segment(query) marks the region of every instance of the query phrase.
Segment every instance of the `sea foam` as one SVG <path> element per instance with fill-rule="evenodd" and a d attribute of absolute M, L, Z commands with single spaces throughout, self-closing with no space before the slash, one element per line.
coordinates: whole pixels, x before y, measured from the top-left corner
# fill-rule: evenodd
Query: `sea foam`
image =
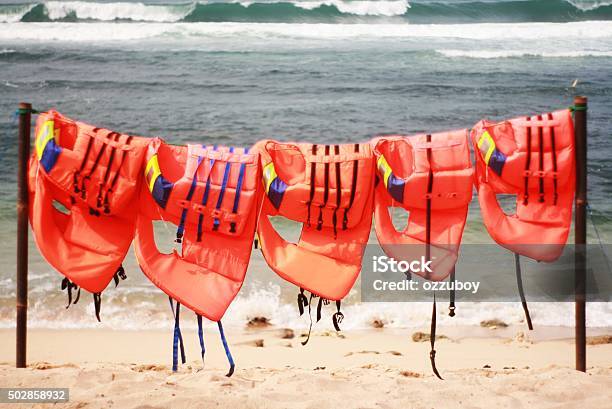
<path fill-rule="evenodd" d="M 234 37 L 239 38 L 249 37 L 262 38 L 307 39 L 354 39 L 358 38 L 371 39 L 391 38 L 408 39 L 436 39 L 509 40 L 566 40 L 570 38 L 579 38 L 583 41 L 589 39 L 612 39 L 612 23 L 603 21 L 591 21 L 589 22 L 555 23 L 458 24 L 425 25 L 397 24 L 317 24 L 315 30 L 312 24 L 238 23 L 175 23 L 171 24 L 151 23 L 104 23 L 90 24 L 85 31 L 81 23 L 7 23 L 0 32 L 0 40 L 22 40 L 84 42 L 104 42 L 137 40 L 160 38 L 181 40 L 187 38 L 206 38 L 210 39 Z"/>

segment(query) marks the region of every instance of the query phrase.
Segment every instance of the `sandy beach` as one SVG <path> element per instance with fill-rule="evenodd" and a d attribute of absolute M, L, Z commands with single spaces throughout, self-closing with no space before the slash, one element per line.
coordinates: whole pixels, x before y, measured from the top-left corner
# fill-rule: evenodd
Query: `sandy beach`
<path fill-rule="evenodd" d="M 15 387 L 70 387 L 70 402 L 60 406 L 70 408 L 189 408 L 193 407 L 300 408 L 335 408 L 339 406 L 361 408 L 481 408 L 502 407 L 573 408 L 580 405 L 595 408 L 609 407 L 612 396 L 612 347 L 609 337 L 592 338 L 588 350 L 588 370 L 586 374 L 573 370 L 574 346 L 570 339 L 541 339 L 537 332 L 526 335 L 521 327 L 492 330 L 483 328 L 440 330 L 438 334 L 450 334 L 436 343 L 438 367 L 446 380 L 440 381 L 432 375 L 428 360 L 429 343 L 411 340 L 413 332 L 385 329 L 342 332 L 314 332 L 307 347 L 300 345 L 301 332 L 290 338 L 291 332 L 279 327 L 228 331 L 237 370 L 232 378 L 225 377 L 227 365 L 218 335 L 210 330 L 205 336 L 207 349 L 205 369 L 200 358 L 196 334 L 186 329 L 183 334 L 186 343 L 187 361 L 176 374 L 171 371 L 171 331 L 33 330 L 29 331 L 29 368 L 20 370 L 14 369 L 13 348 L 3 348 L 0 352 L 0 385 Z M 13 345 L 13 330 L 1 330 L 0 335 L 1 345 Z M 49 407 L 40 403 L 29 407 Z"/>

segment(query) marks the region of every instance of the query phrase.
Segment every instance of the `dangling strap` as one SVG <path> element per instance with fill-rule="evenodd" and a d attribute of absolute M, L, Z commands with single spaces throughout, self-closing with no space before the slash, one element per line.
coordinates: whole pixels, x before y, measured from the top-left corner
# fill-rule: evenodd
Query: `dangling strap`
<path fill-rule="evenodd" d="M 65 308 L 67 309 L 71 306 L 69 305 L 75 304 L 77 303 L 80 297 L 80 288 L 66 277 L 62 280 L 61 284 L 61 288 L 62 290 L 66 290 L 68 295 L 68 302 Z M 74 302 L 73 304 L 72 300 L 72 289 L 77 290 L 77 296 Z"/>
<path fill-rule="evenodd" d="M 431 258 L 431 215 L 432 198 L 433 183 L 433 179 L 434 175 L 431 167 L 432 151 L 429 143 L 431 142 L 431 135 L 429 134 L 425 137 L 428 143 L 427 152 L 427 157 L 429 169 L 427 186 L 426 207 L 426 259 L 428 262 Z M 429 270 L 426 274 L 426 279 L 429 279 Z"/>
<path fill-rule="evenodd" d="M 430 339 L 431 350 L 430 351 L 430 360 L 433 372 L 440 380 L 444 379 L 440 375 L 436 367 L 435 360 L 436 352 L 435 348 L 436 328 L 436 307 L 435 292 L 434 294 L 433 306 L 431 322 Z"/>
<path fill-rule="evenodd" d="M 539 156 L 538 160 L 539 180 L 539 202 L 542 203 L 544 202 L 544 177 L 543 173 L 544 159 L 544 155 L 543 142 L 544 144 L 543 135 L 543 128 L 540 126 L 538 126 L 538 134 Z M 543 119 L 540 115 L 537 118 L 539 122 Z"/>
<path fill-rule="evenodd" d="M 215 163 L 215 159 L 211 157 L 210 162 L 210 167 L 209 172 L 207 178 L 205 190 L 201 202 L 202 206 L 206 206 L 207 204 L 211 186 L 211 177 L 213 169 Z M 197 242 L 201 241 L 202 233 L 203 218 L 203 214 L 199 214 L 198 220 L 197 235 Z M 213 151 L 217 151 L 217 145 L 213 146 Z"/>
<path fill-rule="evenodd" d="M 115 287 L 117 287 L 119 283 L 119 279 L 124 280 L 127 278 L 124 268 L 121 264 L 118 269 L 115 273 L 113 277 L 113 279 L 115 283 Z"/>
<path fill-rule="evenodd" d="M 176 302 L 176 311 L 174 308 L 173 299 L 169 297 L 170 304 L 175 322 L 174 324 L 173 339 L 173 360 L 172 371 L 177 371 L 178 367 L 178 352 L 180 347 L 181 358 L 181 362 L 184 364 L 186 362 L 183 339 L 180 329 L 180 302 Z"/>
<path fill-rule="evenodd" d="M 353 160 L 353 171 L 351 188 L 349 204 L 344 210 L 343 222 L 342 229 L 346 230 L 348 226 L 348 212 L 352 206 L 355 199 L 356 191 L 358 176 L 358 160 Z M 359 143 L 354 144 L 354 152 L 359 154 Z"/>
<path fill-rule="evenodd" d="M 100 182 L 96 202 L 96 208 L 102 208 L 103 204 L 102 195 L 103 188 L 108 181 L 111 172 L 112 166 L 116 152 L 116 146 L 112 146 L 110 154 L 109 159 L 104 175 L 102 182 Z M 114 141 L 117 142 L 120 140 L 121 136 L 119 133 L 113 132 L 114 136 Z"/>
<path fill-rule="evenodd" d="M 113 192 L 119 177 L 121 169 L 125 161 L 126 156 L 126 151 L 122 150 L 121 158 L 118 166 L 110 184 L 110 186 L 107 190 L 105 194 L 103 203 L 104 207 L 104 213 L 106 214 L 110 213 L 109 202 L 109 195 Z M 133 138 L 130 134 L 126 140 L 125 145 L 129 145 Z"/>
<path fill-rule="evenodd" d="M 197 318 L 198 330 L 198 334 L 201 351 L 201 356 L 204 364 L 205 348 L 203 333 L 202 316 L 196 313 Z"/>
<path fill-rule="evenodd" d="M 426 202 L 426 261 L 431 259 L 430 249 L 431 243 L 431 208 L 432 202 L 431 195 L 433 188 L 433 177 L 434 177 L 432 169 L 432 154 L 431 145 L 428 143 L 427 154 L 429 169 Z M 430 342 L 431 346 L 430 355 L 430 359 L 433 372 L 440 379 L 442 379 L 436 367 L 435 360 L 436 351 L 435 350 L 436 322 L 436 305 L 435 292 L 434 294 L 430 335 Z M 431 142 L 431 136 L 429 133 L 426 137 L 427 143 Z M 429 280 L 429 274 L 425 277 Z"/>
<path fill-rule="evenodd" d="M 554 191 L 553 198 L 553 205 L 557 205 L 558 195 L 557 187 L 558 189 L 557 172 L 557 166 L 556 147 L 555 134 L 554 130 L 554 126 L 550 126 L 551 146 L 552 159 L 553 171 L 553 187 Z M 551 120 L 554 118 L 550 112 L 548 115 L 548 119 Z"/>
<path fill-rule="evenodd" d="M 524 182 L 524 188 L 523 205 L 528 205 L 529 191 L 528 193 L 529 185 L 529 177 L 531 157 L 531 128 L 529 125 L 527 128 L 527 146 L 525 171 Z M 530 117 L 527 117 L 527 121 L 530 121 Z"/>
<path fill-rule="evenodd" d="M 332 319 L 334 327 L 337 331 L 341 331 L 339 324 L 343 321 L 344 317 L 344 316 L 340 309 L 341 309 L 341 302 L 342 301 L 338 300 L 336 302 L 337 312 L 333 315 Z"/>
<path fill-rule="evenodd" d="M 315 193 L 316 171 L 316 163 L 313 161 L 311 164 L 310 187 L 310 191 L 309 200 L 307 204 L 308 207 L 307 212 L 307 226 L 310 227 L 311 207 L 314 197 Z M 317 145 L 313 143 L 312 150 L 312 155 L 316 155 L 317 149 Z"/>
<path fill-rule="evenodd" d="M 94 307 L 95 311 L 95 315 L 99 323 L 100 322 L 101 322 L 100 316 L 101 304 L 101 293 L 97 292 L 99 293 L 93 293 Z"/>
<path fill-rule="evenodd" d="M 300 343 L 304 346 L 308 343 L 311 333 L 312 327 L 313 321 L 312 323 L 311 308 L 313 295 L 311 292 L 308 304 L 308 312 L 310 321 L 308 333 L 307 338 L 303 341 Z"/>
<path fill-rule="evenodd" d="M 341 179 L 340 168 L 340 164 L 338 161 L 335 163 L 336 185 L 336 205 L 334 209 L 332 224 L 333 222 L 334 239 L 338 238 L 337 237 L 337 212 L 340 207 L 341 203 Z M 340 152 L 339 145 L 334 145 L 334 151 L 335 155 L 339 155 Z"/>
<path fill-rule="evenodd" d="M 221 188 L 216 205 L 217 211 L 221 207 L 226 189 L 231 167 L 231 162 L 228 161 L 226 164 Z M 218 230 L 220 224 L 220 220 L 215 217 L 214 220 L 213 229 L 214 231 Z M 234 147 L 230 147 L 228 152 L 233 153 L 234 151 Z"/>
<path fill-rule="evenodd" d="M 455 308 L 456 310 L 455 303 L 455 288 L 456 270 L 456 266 L 453 266 L 452 271 L 451 269 L 450 280 L 452 284 L 453 284 L 451 289 L 449 299 L 450 297 L 449 306 L 449 316 L 454 318 L 455 314 Z"/>
<path fill-rule="evenodd" d="M 79 287 L 77 287 L 77 294 L 75 299 L 73 303 L 73 304 L 77 304 L 78 300 L 79 302 L 81 292 L 81 288 Z"/>
<path fill-rule="evenodd" d="M 319 214 L 317 222 L 317 229 L 319 232 L 322 228 L 323 223 L 323 219 L 322 215 L 323 209 L 326 205 L 329 197 L 329 181 L 330 165 L 328 161 L 324 165 L 324 194 L 323 203 L 319 207 Z M 330 152 L 330 146 L 325 144 L 325 156 L 328 156 Z"/>
<path fill-rule="evenodd" d="M 304 289 L 300 287 L 300 292 L 298 295 L 297 299 L 298 307 L 300 313 L 300 317 L 305 312 L 304 308 L 309 305 L 309 303 L 304 293 Z"/>
<path fill-rule="evenodd" d="M 319 322 L 321 318 L 322 308 L 324 300 L 323 297 L 319 297 L 316 314 L 316 322 Z"/>
<path fill-rule="evenodd" d="M 181 214 L 180 222 L 177 229 L 175 243 L 182 243 L 182 238 L 184 234 L 184 227 L 188 211 L 188 207 L 184 207 Z M 191 201 L 197 185 L 197 173 L 203 158 L 202 157 L 198 157 L 197 165 L 193 175 L 192 182 L 185 200 L 189 202 Z"/>
<path fill-rule="evenodd" d="M 533 330 L 532 322 L 531 320 L 529 311 L 524 292 L 522 281 L 522 276 L 520 262 L 520 255 L 517 253 L 515 253 L 515 268 L 517 280 L 517 284 L 522 306 L 525 316 L 528 327 L 529 330 Z"/>
<path fill-rule="evenodd" d="M 246 163 L 241 163 L 240 168 L 239 175 L 237 183 L 234 203 L 232 213 L 236 214 L 238 210 L 240 196 L 246 167 Z M 231 221 L 230 226 L 230 232 L 235 234 L 236 230 L 236 223 Z M 248 154 L 249 149 L 245 147 L 244 154 Z"/>
<path fill-rule="evenodd" d="M 226 375 L 227 377 L 231 377 L 234 372 L 235 366 L 233 358 L 229 349 L 229 347 L 225 337 L 221 321 L 217 322 L 220 334 L 224 349 L 225 349 L 226 356 L 230 365 L 230 369 L 228 373 Z"/>

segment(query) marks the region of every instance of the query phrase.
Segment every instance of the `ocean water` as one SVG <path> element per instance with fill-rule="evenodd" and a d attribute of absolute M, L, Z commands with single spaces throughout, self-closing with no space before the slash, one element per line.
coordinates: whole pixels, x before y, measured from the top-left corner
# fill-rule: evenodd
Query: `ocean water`
<path fill-rule="evenodd" d="M 612 238 L 612 157 L 610 116 L 612 112 L 612 1 L 527 0 L 523 1 L 443 1 L 365 0 L 205 2 L 109 2 L 61 1 L 39 2 L 0 0 L 0 327 L 14 326 L 16 124 L 12 116 L 19 101 L 31 101 L 37 110 L 55 108 L 66 115 L 101 126 L 139 135 L 160 136 L 173 143 L 201 142 L 247 146 L 262 138 L 324 142 L 356 142 L 383 133 L 409 133 L 467 128 L 484 117 L 495 119 L 538 113 L 569 106 L 576 93 L 589 96 L 589 196 L 593 214 L 588 240 L 609 243 Z M 43 261 L 32 243 L 30 270 L 30 326 L 39 327 L 169 328 L 172 322 L 164 295 L 144 278 L 130 253 L 127 263 L 128 280 L 103 293 L 102 325 L 95 321 L 89 296 L 66 311 L 66 295 L 59 290 L 60 276 Z M 266 266 L 259 252 L 254 251 L 245 287 L 228 312 L 226 323 L 239 327 L 250 317 L 262 314 L 281 326 L 307 327 L 308 318 L 298 316 L 294 288 L 282 282 Z M 365 328 L 376 318 L 392 327 L 419 327 L 429 323 L 429 304 L 361 304 L 354 289 L 345 308 L 344 328 Z M 460 304 L 457 317 L 450 320 L 441 306 L 441 325 L 477 325 L 481 319 L 502 317 L 513 324 L 522 321 L 522 311 L 518 303 Z M 531 306 L 535 325 L 571 325 L 572 304 L 539 303 Z M 588 326 L 612 327 L 612 306 L 601 302 L 588 307 Z M 464 242 L 487 242 L 475 201 L 471 207 Z M 326 318 L 315 328 L 331 328 L 331 320 Z M 171 235 L 172 226 L 159 226 L 161 234 Z M 297 234 L 297 227 L 286 224 L 287 234 Z M 514 274 L 511 263 L 499 274 Z"/>

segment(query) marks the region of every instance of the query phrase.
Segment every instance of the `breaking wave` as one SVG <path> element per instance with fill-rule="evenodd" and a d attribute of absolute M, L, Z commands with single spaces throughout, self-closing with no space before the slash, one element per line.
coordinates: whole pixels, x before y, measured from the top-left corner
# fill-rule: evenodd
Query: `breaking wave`
<path fill-rule="evenodd" d="M 79 1 L 54 1 L 21 5 L 0 5 L 0 22 L 101 21 L 176 22 L 243 22 L 294 23 L 298 22 L 313 23 L 340 23 L 390 21 L 417 23 L 527 22 L 562 22 L 592 20 L 612 20 L 612 1 L 579 0 L 514 0 L 493 2 L 483 1 L 409 3 L 405 0 L 328 0 L 282 1 L 264 1 L 222 2 L 197 2 L 178 4 L 152 4 L 119 2 L 103 3 Z"/>

